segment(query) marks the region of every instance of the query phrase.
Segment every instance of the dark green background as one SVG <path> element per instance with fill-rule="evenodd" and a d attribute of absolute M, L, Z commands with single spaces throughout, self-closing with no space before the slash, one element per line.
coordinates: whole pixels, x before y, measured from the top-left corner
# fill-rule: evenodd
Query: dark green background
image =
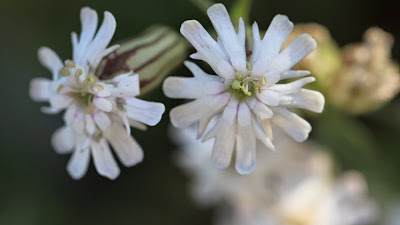
<path fill-rule="evenodd" d="M 133 134 L 146 152 L 144 162 L 132 168 L 121 167 L 121 176 L 114 182 L 98 175 L 92 164 L 85 178 L 79 181 L 71 180 L 65 169 L 69 155 L 56 155 L 50 144 L 50 137 L 54 130 L 63 124 L 61 115 L 53 116 L 42 114 L 39 109 L 40 105 L 31 101 L 28 95 L 29 81 L 35 77 L 50 77 L 50 73 L 38 63 L 36 54 L 39 47 L 45 45 L 51 47 L 64 59 L 71 58 L 70 31 L 80 31 L 79 11 L 82 6 L 92 6 L 102 17 L 102 11 L 107 10 L 113 13 L 117 20 L 117 30 L 113 40 L 118 41 L 135 35 L 154 23 L 163 23 L 178 30 L 184 20 L 197 19 L 205 26 L 211 26 L 206 16 L 189 2 L 182 0 L 129 0 L 64 1 L 46 0 L 27 1 L 15 0 L 2 0 L 0 4 L 0 94 L 1 98 L 0 163 L 0 224 L 141 224 L 163 225 L 170 224 L 211 224 L 212 211 L 196 207 L 188 195 L 188 180 L 172 162 L 175 147 L 168 139 L 168 110 L 178 102 L 165 98 L 159 88 L 148 99 L 165 103 L 167 110 L 161 123 L 145 132 L 133 130 Z M 330 146 L 340 168 L 361 170 L 365 172 L 371 184 L 373 192 L 383 202 L 394 198 L 399 190 L 400 158 L 400 102 L 399 98 L 380 111 L 366 116 L 352 118 L 330 109 L 318 120 L 314 119 L 314 131 L 312 136 L 324 145 Z M 316 22 L 327 26 L 340 45 L 361 40 L 363 31 L 376 24 L 396 36 L 394 58 L 399 61 L 400 10 L 395 1 L 371 0 L 316 0 L 308 1 L 290 0 L 270 1 L 254 0 L 251 22 L 255 19 L 264 30 L 276 13 L 287 14 L 293 22 Z M 174 74 L 184 75 L 189 72 L 181 66 Z M 229 7 L 231 1 L 222 1 Z"/>

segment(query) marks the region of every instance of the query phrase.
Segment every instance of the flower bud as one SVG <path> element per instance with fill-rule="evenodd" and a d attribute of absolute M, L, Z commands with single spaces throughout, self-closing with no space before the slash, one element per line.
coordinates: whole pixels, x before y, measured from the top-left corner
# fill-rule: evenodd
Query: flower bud
<path fill-rule="evenodd" d="M 365 32 L 364 39 L 362 43 L 351 44 L 344 47 L 342 51 L 343 65 L 328 90 L 328 96 L 334 104 L 343 110 L 355 114 L 361 114 L 376 110 L 392 99 L 400 91 L 400 77 L 398 64 L 392 61 L 391 56 L 391 50 L 393 43 L 393 39 L 392 35 L 376 27 L 372 27 Z"/>
<path fill-rule="evenodd" d="M 100 80 L 105 80 L 110 79 L 116 76 L 130 71 L 139 74 L 141 93 L 141 95 L 144 95 L 160 85 L 162 81 L 173 69 L 182 64 L 187 55 L 187 45 L 185 40 L 181 36 L 181 35 L 166 26 L 157 25 L 150 28 L 137 37 L 128 40 L 120 43 L 120 48 L 111 53 L 104 58 L 99 67 L 97 74 Z"/>

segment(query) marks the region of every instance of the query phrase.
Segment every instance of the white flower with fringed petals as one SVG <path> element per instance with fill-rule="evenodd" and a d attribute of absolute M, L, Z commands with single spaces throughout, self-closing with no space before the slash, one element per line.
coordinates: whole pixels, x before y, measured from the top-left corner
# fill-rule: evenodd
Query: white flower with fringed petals
<path fill-rule="evenodd" d="M 122 164 L 128 167 L 141 162 L 143 158 L 143 151 L 134 138 L 130 136 L 130 126 L 140 129 L 146 129 L 145 124 L 152 126 L 160 121 L 165 109 L 164 104 L 145 101 L 135 98 L 140 93 L 139 79 L 137 74 L 129 73 L 119 75 L 109 80 L 101 81 L 94 75 L 102 58 L 119 47 L 118 45 L 107 47 L 113 36 L 116 28 L 116 22 L 114 17 L 110 12 L 105 12 L 103 22 L 97 32 L 98 16 L 94 10 L 86 7 L 81 10 L 82 29 L 79 40 L 76 33 L 72 33 L 73 60 L 66 60 L 64 64 L 56 53 L 46 47 L 40 48 L 38 54 L 40 62 L 52 72 L 53 79 L 36 78 L 31 81 L 30 88 L 30 95 L 33 100 L 41 102 L 49 102 L 51 106 L 42 108 L 43 112 L 53 114 L 65 110 L 64 119 L 66 125 L 58 129 L 52 137 L 52 143 L 56 151 L 61 154 L 73 152 L 67 167 L 68 172 L 75 179 L 79 179 L 86 173 L 91 154 L 96 168 L 100 175 L 113 179 L 119 176 L 120 171 L 108 145 L 111 144 Z"/>
<path fill-rule="evenodd" d="M 216 125 L 204 136 L 203 140 L 215 138 L 214 148 L 211 157 L 213 164 L 218 168 L 227 168 L 230 164 L 232 156 L 236 150 L 236 170 L 242 174 L 248 174 L 255 169 L 257 142 L 259 141 L 271 150 L 275 149 L 271 141 L 272 137 L 271 125 L 273 124 L 281 128 L 295 140 L 301 142 L 307 139 L 311 128 L 309 123 L 291 111 L 290 108 L 301 108 L 316 112 L 322 112 L 324 104 L 324 96 L 319 92 L 301 88 L 306 84 L 314 81 L 314 77 L 307 77 L 285 84 L 277 84 L 282 80 L 301 77 L 311 74 L 307 71 L 296 71 L 290 69 L 315 49 L 317 44 L 313 38 L 307 34 L 300 35 L 281 52 L 282 46 L 293 29 L 293 25 L 285 15 L 276 15 L 261 40 L 258 27 L 254 22 L 253 29 L 253 51 L 249 58 L 246 53 L 246 35 L 244 21 L 240 19 L 237 34 L 226 9 L 222 4 L 216 4 L 208 9 L 208 15 L 218 35 L 216 42 L 197 20 L 191 20 L 183 23 L 180 30 L 183 35 L 194 47 L 198 51 L 190 57 L 204 61 L 212 68 L 216 75 L 207 74 L 192 62 L 184 62 L 194 75 L 194 78 L 170 77 L 165 80 L 163 87 L 164 92 L 169 98 L 192 99 L 196 100 L 174 108 L 170 113 L 172 124 L 177 127 L 186 127 L 198 121 L 198 137 L 202 137 L 210 120 L 216 116 L 220 116 Z M 262 124 L 267 128 L 264 130 Z"/>

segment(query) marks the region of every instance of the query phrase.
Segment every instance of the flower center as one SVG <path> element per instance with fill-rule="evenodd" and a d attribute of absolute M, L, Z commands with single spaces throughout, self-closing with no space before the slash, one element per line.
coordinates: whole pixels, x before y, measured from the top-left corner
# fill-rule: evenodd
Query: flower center
<path fill-rule="evenodd" d="M 265 76 L 262 75 L 258 77 L 252 77 L 249 75 L 242 75 L 241 73 L 237 72 L 236 73 L 236 78 L 232 83 L 229 89 L 229 91 L 233 94 L 241 101 L 245 99 L 245 98 L 253 95 L 255 91 L 261 93 L 261 87 L 265 86 L 266 84 L 266 80 Z M 247 62 L 247 70 L 250 71 L 252 70 L 252 64 L 249 62 Z"/>
<path fill-rule="evenodd" d="M 102 85 L 96 83 L 96 79 L 94 75 L 88 74 L 84 80 L 81 76 L 85 73 L 82 69 L 77 67 L 74 61 L 69 60 L 61 70 L 60 73 L 62 77 L 68 78 L 69 87 L 72 88 L 67 92 L 74 98 L 76 102 L 80 107 L 85 108 L 86 113 L 90 114 L 95 110 L 95 106 L 92 104 L 95 96 L 94 92 L 95 93 L 104 89 Z M 57 89 L 57 93 L 60 93 L 64 89 L 64 85 L 62 83 Z"/>

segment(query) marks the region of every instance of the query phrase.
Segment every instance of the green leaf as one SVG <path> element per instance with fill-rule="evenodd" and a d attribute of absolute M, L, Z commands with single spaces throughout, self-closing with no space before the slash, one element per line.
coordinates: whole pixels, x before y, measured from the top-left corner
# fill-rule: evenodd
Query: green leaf
<path fill-rule="evenodd" d="M 120 43 L 121 47 L 108 55 L 103 59 L 98 69 L 97 76 L 102 80 L 110 79 L 120 74 L 132 71 L 135 73 L 139 74 L 141 93 L 141 97 L 160 85 L 163 80 L 172 70 L 181 65 L 186 58 L 188 46 L 186 40 L 178 33 L 166 26 L 157 25 L 148 29 L 140 35 L 134 38 L 124 41 Z"/>

